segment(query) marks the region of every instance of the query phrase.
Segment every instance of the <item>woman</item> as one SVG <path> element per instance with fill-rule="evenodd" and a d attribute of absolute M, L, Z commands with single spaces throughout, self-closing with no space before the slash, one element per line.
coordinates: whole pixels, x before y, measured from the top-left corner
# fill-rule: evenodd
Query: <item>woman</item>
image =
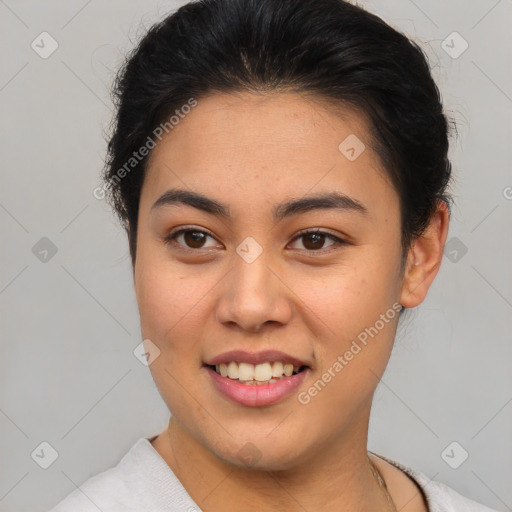
<path fill-rule="evenodd" d="M 448 123 L 426 60 L 420 48 L 372 14 L 343 0 L 207 0 L 188 4 L 151 29 L 128 59 L 117 80 L 117 117 L 109 148 L 104 189 L 127 232 L 146 357 L 157 386 L 172 415 L 168 427 L 157 437 L 139 439 L 117 467 L 93 477 L 54 508 L 54 512 L 144 510 L 228 512 L 242 509 L 262 511 L 491 511 L 400 463 L 367 451 L 368 426 L 373 395 L 389 359 L 400 315 L 422 303 L 440 267 L 449 224 Z"/>

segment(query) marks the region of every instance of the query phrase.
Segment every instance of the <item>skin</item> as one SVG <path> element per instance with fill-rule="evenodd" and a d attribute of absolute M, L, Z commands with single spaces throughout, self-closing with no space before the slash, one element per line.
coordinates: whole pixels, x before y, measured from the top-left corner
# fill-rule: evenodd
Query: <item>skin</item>
<path fill-rule="evenodd" d="M 337 113 L 319 99 L 286 92 L 260 94 L 243 93 L 206 96 L 152 151 L 140 200 L 134 281 L 143 337 L 152 341 L 161 352 L 149 367 L 161 395 L 172 414 L 168 427 L 151 442 L 199 506 L 206 512 L 248 509 L 262 511 L 393 511 L 369 468 L 367 438 L 372 398 L 391 352 L 398 322 L 398 314 L 305 406 L 298 401 L 297 394 L 309 388 L 346 351 L 360 332 L 371 326 L 397 302 L 410 309 L 422 303 L 440 265 L 450 218 L 445 204 L 441 202 L 424 235 L 415 240 L 408 253 L 405 268 L 401 269 L 399 198 L 370 143 L 367 120 L 349 108 Z M 307 362 L 312 370 L 298 390 L 281 402 L 267 407 L 246 407 L 228 400 L 215 389 L 202 362 L 234 348 L 253 352 L 276 348 Z M 275 222 L 271 215 L 273 205 L 289 199 L 334 190 L 356 199 L 368 208 L 367 216 L 354 211 L 320 209 Z M 417 486 L 399 469 L 372 455 L 400 512 L 427 511 Z M 151 210 L 153 203 L 170 187 L 195 191 L 229 205 L 232 219 L 219 218 L 186 205 L 170 205 Z M 355 161 L 349 161 L 337 147 L 349 134 L 355 134 L 367 147 Z M 187 226 L 214 234 L 195 244 L 182 235 L 171 245 L 164 242 L 173 229 Z M 256 260 L 249 264 L 236 253 L 237 246 L 250 235 L 264 250 Z M 339 245 L 326 237 L 323 242 L 297 235 L 299 230 L 318 228 L 349 242 Z M 261 458 L 249 469 L 236 454 L 249 441 L 256 447 Z"/>

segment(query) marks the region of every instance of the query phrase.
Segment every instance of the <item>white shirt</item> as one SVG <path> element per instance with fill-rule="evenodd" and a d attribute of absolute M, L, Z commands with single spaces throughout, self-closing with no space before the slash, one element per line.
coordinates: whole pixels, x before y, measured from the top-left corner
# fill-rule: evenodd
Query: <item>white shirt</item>
<path fill-rule="evenodd" d="M 200 507 L 196 504 L 168 465 L 152 445 L 149 438 L 139 438 L 117 465 L 90 478 L 78 488 L 71 492 L 68 496 L 49 512 L 201 512 Z M 430 512 L 498 512 L 463 496 L 444 484 L 430 479 L 424 474 L 385 457 L 377 455 L 408 474 L 424 492 Z"/>

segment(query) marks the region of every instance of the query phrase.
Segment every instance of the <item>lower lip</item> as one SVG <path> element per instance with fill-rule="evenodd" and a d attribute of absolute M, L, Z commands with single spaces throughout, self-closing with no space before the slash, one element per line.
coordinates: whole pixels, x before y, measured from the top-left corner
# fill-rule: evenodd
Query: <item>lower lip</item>
<path fill-rule="evenodd" d="M 206 367 L 217 390 L 225 396 L 233 401 L 246 406 L 255 407 L 264 406 L 274 404 L 282 400 L 293 392 L 304 380 L 309 372 L 309 368 L 302 371 L 289 377 L 283 377 L 273 383 L 258 385 L 259 384 L 250 385 L 244 384 L 227 377 L 223 377 L 215 371 L 208 367 Z"/>

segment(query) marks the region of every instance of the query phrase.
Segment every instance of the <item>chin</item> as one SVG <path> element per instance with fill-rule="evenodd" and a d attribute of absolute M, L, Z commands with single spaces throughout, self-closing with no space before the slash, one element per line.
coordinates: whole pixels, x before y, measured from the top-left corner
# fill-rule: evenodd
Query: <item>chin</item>
<path fill-rule="evenodd" d="M 212 449 L 213 454 L 228 464 L 234 466 L 238 469 L 245 469 L 249 471 L 284 471 L 296 467 L 302 458 L 301 454 L 297 453 L 297 442 L 289 446 L 267 438 L 258 442 L 257 440 L 253 441 L 229 442 L 229 446 L 224 447 L 224 448 L 217 446 Z M 233 449 L 235 445 L 240 447 L 235 450 Z"/>

